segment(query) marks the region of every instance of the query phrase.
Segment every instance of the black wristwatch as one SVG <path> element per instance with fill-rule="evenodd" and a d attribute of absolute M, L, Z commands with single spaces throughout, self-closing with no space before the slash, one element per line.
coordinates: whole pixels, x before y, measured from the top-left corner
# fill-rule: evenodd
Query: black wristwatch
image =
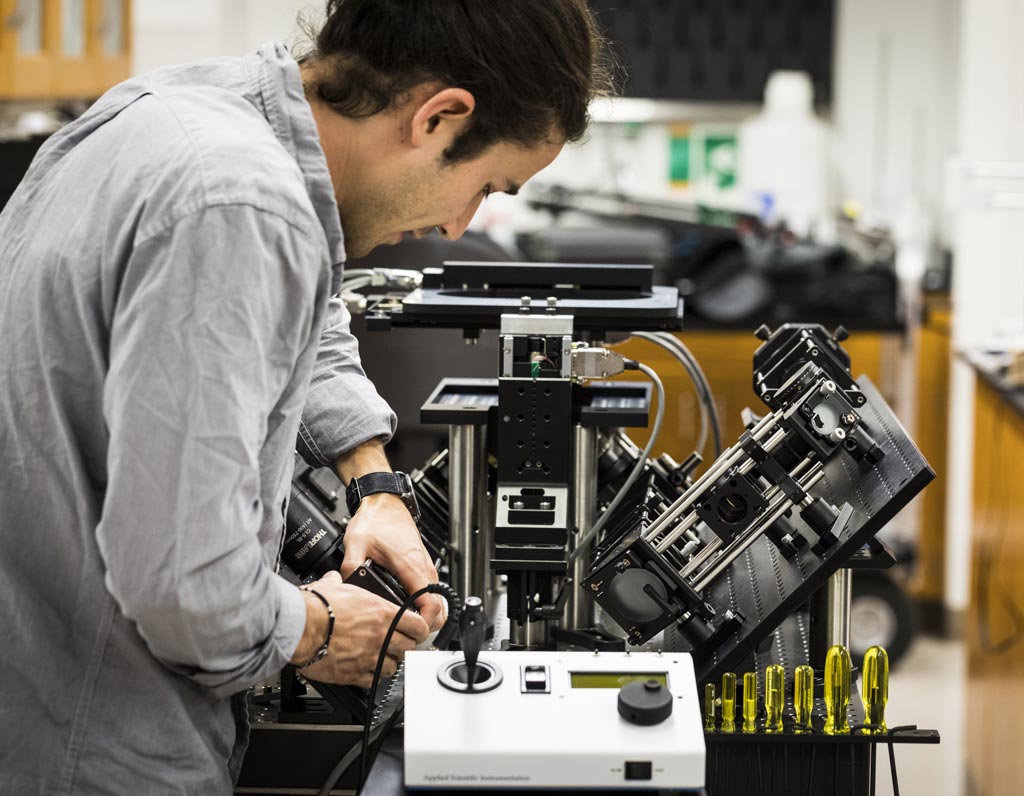
<path fill-rule="evenodd" d="M 368 474 L 352 479 L 346 489 L 346 501 L 350 516 L 354 516 L 363 498 L 373 494 L 385 493 L 399 496 L 409 511 L 414 521 L 418 522 L 420 518 L 420 511 L 409 475 L 402 472 L 378 472 Z"/>

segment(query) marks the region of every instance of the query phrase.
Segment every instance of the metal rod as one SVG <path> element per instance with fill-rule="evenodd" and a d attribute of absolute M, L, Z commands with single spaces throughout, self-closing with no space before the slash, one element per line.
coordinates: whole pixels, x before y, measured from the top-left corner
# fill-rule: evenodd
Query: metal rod
<path fill-rule="evenodd" d="M 654 543 L 655 547 L 659 552 L 663 552 L 668 546 L 676 541 L 687 530 L 698 521 L 695 513 L 686 518 L 663 538 Z M 786 438 L 787 432 L 783 429 L 778 429 L 763 446 L 767 452 L 771 452 Z M 745 475 L 757 464 L 749 459 L 739 467 L 740 474 Z M 645 534 L 646 539 L 650 537 Z"/>
<path fill-rule="evenodd" d="M 683 578 L 688 577 L 702 565 L 708 558 L 721 549 L 724 543 L 720 537 L 716 536 L 683 568 L 680 573 Z"/>
<path fill-rule="evenodd" d="M 449 431 L 449 527 L 451 551 L 451 583 L 460 596 L 474 595 L 486 600 L 488 569 L 480 567 L 479 558 L 483 555 L 490 556 L 490 551 L 479 544 L 479 518 L 483 508 L 479 502 L 481 488 L 486 489 L 483 467 L 486 463 L 484 446 L 485 438 L 482 427 L 470 425 L 451 425 Z"/>
<path fill-rule="evenodd" d="M 597 452 L 598 430 L 577 424 L 574 430 L 574 467 L 573 471 L 574 495 L 573 525 L 569 535 L 569 554 L 575 551 L 578 539 L 591 529 L 596 518 L 597 500 Z M 589 551 L 584 552 L 573 560 L 570 573 L 572 580 L 563 616 L 563 626 L 569 629 L 588 628 L 594 626 L 594 602 L 582 589 L 583 580 L 589 569 Z"/>
<path fill-rule="evenodd" d="M 651 526 L 642 534 L 645 539 L 650 539 L 660 533 L 664 527 L 688 510 L 690 503 L 694 497 L 715 480 L 744 455 L 744 451 L 739 446 L 733 446 L 725 451 L 711 466 L 680 498 L 676 500 L 668 510 L 653 522 Z M 756 441 L 765 435 L 767 427 L 776 421 L 776 416 L 772 414 L 765 417 L 750 431 Z"/>
<path fill-rule="evenodd" d="M 509 627 L 509 642 L 511 646 L 527 649 L 535 649 L 544 647 L 548 643 L 549 633 L 549 624 L 547 620 L 522 621 L 510 620 Z"/>
<path fill-rule="evenodd" d="M 826 635 L 830 647 L 838 644 L 849 648 L 850 642 L 851 609 L 852 591 L 852 574 L 849 568 L 841 568 L 830 577 L 827 586 L 827 616 Z"/>
<path fill-rule="evenodd" d="M 652 544 L 658 552 L 662 552 L 675 542 L 688 530 L 695 525 L 699 518 L 696 512 L 692 512 L 683 519 L 669 533 Z"/>
<path fill-rule="evenodd" d="M 710 571 L 702 574 L 700 579 L 693 585 L 696 591 L 702 590 L 727 567 L 731 564 L 773 523 L 787 510 L 794 504 L 787 498 L 780 498 L 774 503 L 769 506 L 770 513 L 765 520 L 761 522 L 757 528 L 751 531 L 727 550 L 720 559 L 716 560 Z M 823 468 L 819 463 L 818 467 L 812 470 L 801 487 L 805 492 L 813 487 L 823 475 Z"/>

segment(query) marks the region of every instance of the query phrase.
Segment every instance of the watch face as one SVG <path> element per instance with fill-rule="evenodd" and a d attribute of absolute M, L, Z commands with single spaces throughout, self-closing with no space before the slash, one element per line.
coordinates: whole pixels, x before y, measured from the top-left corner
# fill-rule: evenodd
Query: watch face
<path fill-rule="evenodd" d="M 409 511 L 414 521 L 418 523 L 420 518 L 420 512 L 418 503 L 410 476 L 406 473 L 396 472 L 402 487 L 402 499 Z"/>
<path fill-rule="evenodd" d="M 358 486 L 356 483 L 356 479 L 352 479 L 345 492 L 346 503 L 350 517 L 354 515 L 359 505 L 359 497 Z"/>

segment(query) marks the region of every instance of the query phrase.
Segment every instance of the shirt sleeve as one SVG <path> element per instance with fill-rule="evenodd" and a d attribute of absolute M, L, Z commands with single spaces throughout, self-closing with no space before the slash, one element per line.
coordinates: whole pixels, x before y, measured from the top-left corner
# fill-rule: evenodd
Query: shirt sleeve
<path fill-rule="evenodd" d="M 301 350 L 309 346 L 315 320 L 318 268 L 326 267 L 324 254 L 309 241 L 316 238 L 277 215 L 246 205 L 223 205 L 189 214 L 135 247 L 123 274 L 109 343 L 109 365 L 104 392 L 104 413 L 109 430 L 108 479 L 96 540 L 106 568 L 105 585 L 126 617 L 133 622 L 155 658 L 221 695 L 234 693 L 282 668 L 296 649 L 305 625 L 305 606 L 299 591 L 274 572 L 257 537 L 264 517 L 259 456 L 275 405 L 295 373 Z"/>
<path fill-rule="evenodd" d="M 332 467 L 339 455 L 375 438 L 388 442 L 398 425 L 395 414 L 367 377 L 360 362 L 357 339 L 350 333 L 350 316 L 341 298 L 331 298 L 309 392 L 300 427 L 299 450 L 310 462 Z"/>

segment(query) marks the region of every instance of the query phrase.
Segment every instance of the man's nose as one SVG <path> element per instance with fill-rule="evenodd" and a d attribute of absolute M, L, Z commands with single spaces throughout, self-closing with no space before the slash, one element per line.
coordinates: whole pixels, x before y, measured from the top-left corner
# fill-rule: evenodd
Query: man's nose
<path fill-rule="evenodd" d="M 438 226 L 441 236 L 448 240 L 457 240 L 462 237 L 472 220 L 482 200 L 483 196 L 477 196 L 466 208 L 462 213 L 454 219 Z"/>

